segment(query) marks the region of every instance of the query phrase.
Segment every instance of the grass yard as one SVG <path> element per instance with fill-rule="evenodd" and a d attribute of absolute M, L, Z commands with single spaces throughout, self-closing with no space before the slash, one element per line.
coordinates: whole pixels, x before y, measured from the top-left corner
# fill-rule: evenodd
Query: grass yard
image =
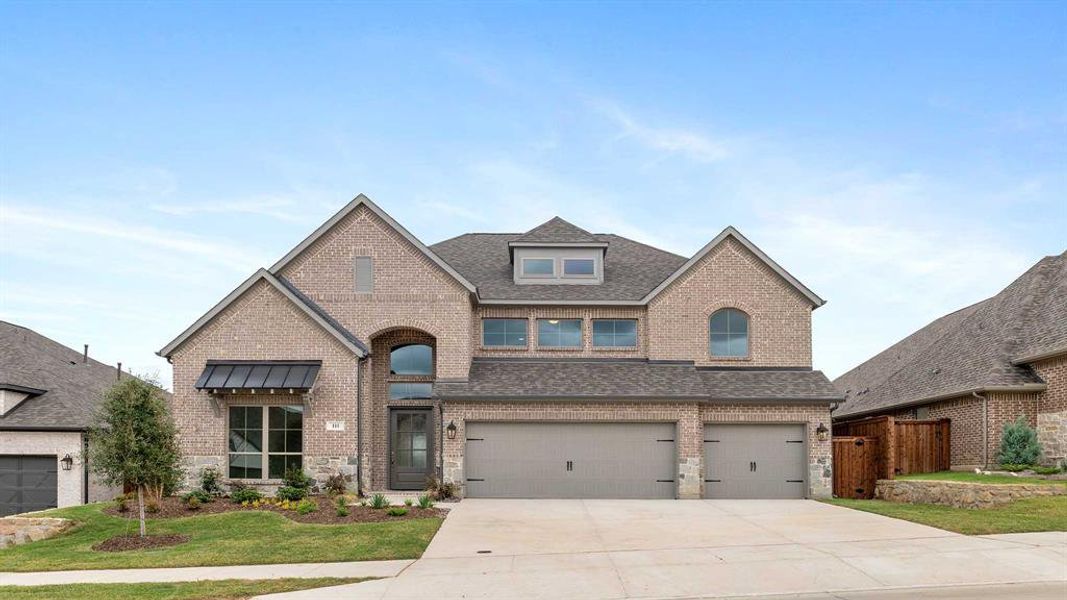
<path fill-rule="evenodd" d="M 218 599 L 241 599 L 263 594 L 276 593 L 355 583 L 364 580 L 340 578 L 289 578 L 270 580 L 227 580 L 169 583 L 99 584 L 85 584 L 30 586 L 0 586 L 0 596 L 6 600 L 44 600 L 49 599 L 110 600 L 118 598 L 133 600 L 195 600 Z"/>
<path fill-rule="evenodd" d="M 419 558 L 443 521 L 439 518 L 333 525 L 303 524 L 294 522 L 277 513 L 254 511 L 246 511 L 172 519 L 149 520 L 148 534 L 185 534 L 191 537 L 189 542 L 167 548 L 113 552 L 93 551 L 90 546 L 118 535 L 137 533 L 137 521 L 110 516 L 101 512 L 106 504 L 102 503 L 48 511 L 47 516 L 64 517 L 78 521 L 81 525 L 70 532 L 50 539 L 16 546 L 0 551 L 0 571 L 32 571 L 200 566 L 407 559 Z"/>
<path fill-rule="evenodd" d="M 1021 476 L 1017 477 L 1006 475 L 980 475 L 970 471 L 942 471 L 934 473 L 899 475 L 894 478 L 901 480 L 927 480 L 952 481 L 970 483 L 1001 484 L 1038 484 L 1067 486 L 1067 480 L 1052 480 Z"/>
<path fill-rule="evenodd" d="M 1067 496 L 1054 496 L 1025 499 L 989 509 L 963 509 L 939 505 L 898 503 L 876 500 L 831 499 L 827 503 L 914 522 L 968 535 L 977 535 L 1050 531 L 1067 531 Z"/>

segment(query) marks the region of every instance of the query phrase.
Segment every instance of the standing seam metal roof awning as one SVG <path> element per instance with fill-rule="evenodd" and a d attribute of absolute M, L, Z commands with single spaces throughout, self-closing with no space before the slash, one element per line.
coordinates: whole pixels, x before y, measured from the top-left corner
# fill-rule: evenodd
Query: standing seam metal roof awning
<path fill-rule="evenodd" d="M 321 367 L 321 361 L 221 361 L 209 360 L 195 385 L 195 389 L 226 390 L 255 390 L 284 389 L 305 391 L 312 388 Z"/>

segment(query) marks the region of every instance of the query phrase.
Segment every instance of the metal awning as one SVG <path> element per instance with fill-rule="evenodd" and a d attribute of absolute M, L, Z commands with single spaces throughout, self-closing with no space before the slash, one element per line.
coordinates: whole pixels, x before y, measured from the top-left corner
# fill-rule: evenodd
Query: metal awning
<path fill-rule="evenodd" d="M 213 393 L 222 393 L 268 391 L 272 393 L 276 391 L 295 393 L 308 391 L 312 388 L 321 367 L 321 361 L 231 361 L 209 360 L 195 385 L 196 389 L 207 390 Z"/>

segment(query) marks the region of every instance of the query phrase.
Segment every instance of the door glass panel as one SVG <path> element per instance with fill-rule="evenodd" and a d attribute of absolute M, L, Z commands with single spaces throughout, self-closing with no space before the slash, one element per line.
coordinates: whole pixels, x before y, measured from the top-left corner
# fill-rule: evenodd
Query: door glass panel
<path fill-rule="evenodd" d="M 397 431 L 410 431 L 411 425 L 411 419 L 412 415 L 407 413 L 402 413 L 397 415 Z"/>
<path fill-rule="evenodd" d="M 412 420 L 412 431 L 424 431 L 426 428 L 426 414 L 414 414 Z"/>
<path fill-rule="evenodd" d="M 411 434 L 412 442 L 412 450 L 426 450 L 427 446 L 427 437 L 425 433 L 418 433 L 416 434 Z"/>
<path fill-rule="evenodd" d="M 427 453 L 424 451 L 416 451 L 412 453 L 412 467 L 421 469 L 426 467 L 427 463 Z"/>
<path fill-rule="evenodd" d="M 403 467 L 412 467 L 412 452 L 409 450 L 396 450 L 396 462 L 398 466 Z"/>

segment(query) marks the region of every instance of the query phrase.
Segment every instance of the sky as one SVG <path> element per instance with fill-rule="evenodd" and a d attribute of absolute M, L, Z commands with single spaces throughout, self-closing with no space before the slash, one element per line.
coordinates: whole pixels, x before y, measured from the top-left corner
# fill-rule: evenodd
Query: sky
<path fill-rule="evenodd" d="M 731 224 L 829 303 L 813 313 L 814 366 L 833 378 L 934 319 L 994 294 L 1042 257 L 1067 251 L 1067 5 L 1061 2 L 903 3 L 495 3 L 441 4 L 269 3 L 57 4 L 2 1 L 0 5 L 0 316 L 78 349 L 88 342 L 92 356 L 170 381 L 170 366 L 155 353 L 256 270 L 270 265 L 359 193 L 365 193 L 428 245 L 465 232 L 526 231 L 556 214 L 590 231 L 617 233 L 688 256 Z"/>

